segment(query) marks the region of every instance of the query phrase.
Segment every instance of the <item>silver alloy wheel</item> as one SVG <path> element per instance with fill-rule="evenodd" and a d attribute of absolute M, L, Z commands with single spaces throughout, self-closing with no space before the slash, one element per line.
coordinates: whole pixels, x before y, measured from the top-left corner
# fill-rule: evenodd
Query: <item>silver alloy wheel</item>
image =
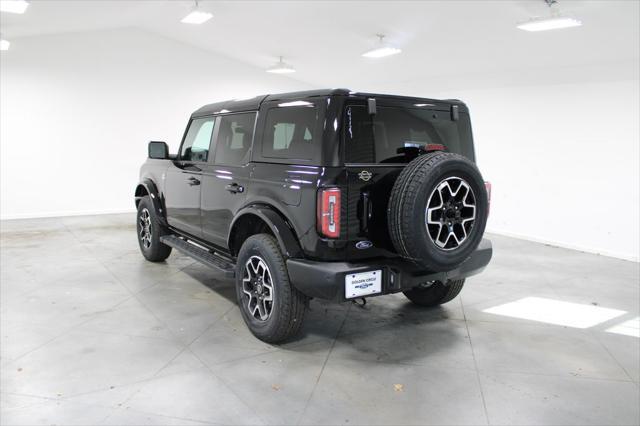
<path fill-rule="evenodd" d="M 425 224 L 429 235 L 432 241 L 438 248 L 448 251 L 458 248 L 467 238 L 475 222 L 476 214 L 476 198 L 472 188 L 464 179 L 455 176 L 446 178 L 439 183 L 432 192 L 428 199 L 425 217 Z"/>
<path fill-rule="evenodd" d="M 147 208 L 144 208 L 141 212 L 139 218 L 140 232 L 139 230 L 140 235 L 140 239 L 144 248 L 149 249 L 151 245 L 152 234 L 150 214 Z"/>
<path fill-rule="evenodd" d="M 248 311 L 253 317 L 261 321 L 266 321 L 272 313 L 274 300 L 274 296 L 273 283 L 269 269 L 265 261 L 258 256 L 251 256 L 245 264 L 242 283 L 242 290 L 245 295 Z"/>

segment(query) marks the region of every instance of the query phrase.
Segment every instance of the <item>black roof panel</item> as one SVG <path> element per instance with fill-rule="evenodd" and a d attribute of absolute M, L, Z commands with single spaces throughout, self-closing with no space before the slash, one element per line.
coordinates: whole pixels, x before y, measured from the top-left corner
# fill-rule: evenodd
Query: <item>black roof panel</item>
<path fill-rule="evenodd" d="M 206 105 L 193 112 L 192 117 L 204 116 L 214 114 L 250 111 L 256 111 L 264 101 L 273 101 L 286 100 L 333 96 L 337 95 L 355 97 L 361 98 L 362 97 L 391 98 L 400 100 L 415 101 L 426 101 L 464 105 L 463 102 L 456 100 L 438 100 L 427 98 L 394 95 L 358 92 L 351 91 L 347 89 L 320 89 L 316 90 L 312 90 L 282 93 L 278 94 L 261 95 L 248 99 L 233 100 L 223 101 Z"/>

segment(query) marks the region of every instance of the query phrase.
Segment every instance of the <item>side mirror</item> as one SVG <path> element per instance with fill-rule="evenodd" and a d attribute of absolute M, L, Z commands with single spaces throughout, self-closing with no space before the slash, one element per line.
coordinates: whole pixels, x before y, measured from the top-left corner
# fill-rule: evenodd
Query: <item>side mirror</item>
<path fill-rule="evenodd" d="M 169 159 L 169 154 L 168 145 L 164 142 L 160 141 L 150 141 L 148 147 L 148 158 L 153 159 Z"/>

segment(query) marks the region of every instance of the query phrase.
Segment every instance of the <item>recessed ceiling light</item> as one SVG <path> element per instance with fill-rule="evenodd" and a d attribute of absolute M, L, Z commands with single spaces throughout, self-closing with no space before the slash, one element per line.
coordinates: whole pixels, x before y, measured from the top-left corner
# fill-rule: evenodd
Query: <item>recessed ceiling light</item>
<path fill-rule="evenodd" d="M 198 1 L 196 0 L 194 9 L 180 21 L 183 23 L 192 24 L 201 24 L 209 20 L 213 17 L 213 14 L 200 10 L 199 9 Z"/>
<path fill-rule="evenodd" d="M 527 31 L 534 32 L 543 31 L 581 26 L 582 22 L 579 20 L 572 17 L 562 15 L 558 8 L 556 0 L 545 0 L 550 9 L 550 15 L 546 17 L 536 17 L 532 18 L 527 21 L 518 24 L 517 28 Z"/>
<path fill-rule="evenodd" d="M 0 42 L 0 51 L 5 51 L 9 50 L 10 46 L 10 42 L 7 40 L 1 39 Z"/>
<path fill-rule="evenodd" d="M 402 50 L 394 46 L 388 44 L 384 42 L 384 34 L 376 34 L 379 38 L 379 46 L 366 52 L 361 55 L 364 57 L 375 58 L 379 58 L 401 53 Z"/>
<path fill-rule="evenodd" d="M 24 14 L 29 4 L 26 0 L 0 0 L 0 12 L 6 12 L 20 14 Z"/>
<path fill-rule="evenodd" d="M 295 68 L 289 64 L 288 64 L 283 61 L 283 57 L 282 56 L 278 59 L 280 60 L 272 66 L 266 70 L 267 72 L 281 74 L 292 73 L 296 72 Z"/>

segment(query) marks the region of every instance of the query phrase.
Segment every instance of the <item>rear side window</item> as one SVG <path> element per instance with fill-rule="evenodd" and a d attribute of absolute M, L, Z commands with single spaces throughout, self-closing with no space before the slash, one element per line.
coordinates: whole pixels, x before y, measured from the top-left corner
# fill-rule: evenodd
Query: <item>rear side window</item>
<path fill-rule="evenodd" d="M 180 159 L 184 161 L 203 162 L 207 161 L 212 132 L 214 127 L 214 117 L 206 117 L 204 118 L 198 118 L 191 121 L 182 147 Z"/>
<path fill-rule="evenodd" d="M 219 127 L 216 143 L 215 163 L 223 165 L 240 165 L 248 162 L 247 154 L 252 144 L 256 113 L 245 113 L 221 116 L 218 123 Z"/>
<path fill-rule="evenodd" d="M 319 136 L 316 135 L 317 109 L 312 103 L 306 105 L 271 108 L 267 113 L 265 129 L 262 144 L 262 156 L 273 158 L 312 160 L 315 151 L 314 144 Z"/>
<path fill-rule="evenodd" d="M 390 107 L 378 107 L 376 115 L 369 115 L 366 107 L 358 105 L 346 107 L 345 156 L 346 163 L 406 163 L 416 157 L 422 147 L 427 144 L 444 144 L 448 151 L 461 154 L 474 161 L 473 144 L 469 119 L 467 114 L 460 114 L 459 121 L 453 121 L 449 112 L 414 108 Z"/>

